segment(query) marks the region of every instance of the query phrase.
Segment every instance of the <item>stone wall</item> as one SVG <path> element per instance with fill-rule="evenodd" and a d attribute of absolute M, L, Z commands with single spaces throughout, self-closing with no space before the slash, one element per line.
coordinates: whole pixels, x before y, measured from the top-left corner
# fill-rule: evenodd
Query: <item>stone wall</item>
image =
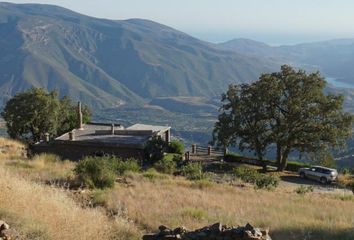
<path fill-rule="evenodd" d="M 31 146 L 30 150 L 32 154 L 51 153 L 59 156 L 64 159 L 79 160 L 86 156 L 92 156 L 105 154 L 114 155 L 118 157 L 124 158 L 128 158 L 143 159 L 144 153 L 143 149 L 129 147 L 115 146 L 100 146 L 99 144 L 95 145 L 91 144 L 92 145 L 85 145 L 81 143 L 74 143 L 68 144 L 52 142 L 47 144 L 38 144 Z"/>
<path fill-rule="evenodd" d="M 219 223 L 218 223 L 199 229 L 193 231 L 189 231 L 182 227 L 177 228 L 173 230 L 164 226 L 159 226 L 159 232 L 155 234 L 150 234 L 143 236 L 143 240 L 220 240 L 271 240 L 268 230 L 264 230 L 256 228 L 249 224 L 245 226 L 233 227 L 228 227 Z"/>

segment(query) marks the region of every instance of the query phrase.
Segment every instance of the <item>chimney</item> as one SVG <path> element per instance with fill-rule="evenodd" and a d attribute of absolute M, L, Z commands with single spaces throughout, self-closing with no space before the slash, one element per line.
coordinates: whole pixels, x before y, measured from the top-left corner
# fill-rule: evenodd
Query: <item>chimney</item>
<path fill-rule="evenodd" d="M 69 132 L 69 139 L 70 141 L 74 141 L 75 140 L 75 136 L 74 131 L 70 131 L 72 132 Z"/>
<path fill-rule="evenodd" d="M 78 107 L 77 111 L 78 115 L 78 124 L 77 128 L 79 129 L 83 129 L 83 121 L 82 108 L 80 100 L 78 103 Z"/>
<path fill-rule="evenodd" d="M 115 126 L 113 123 L 111 126 L 111 135 L 114 135 L 115 133 Z"/>
<path fill-rule="evenodd" d="M 49 143 L 50 139 L 50 137 L 49 133 L 45 133 L 45 142 L 48 143 Z"/>

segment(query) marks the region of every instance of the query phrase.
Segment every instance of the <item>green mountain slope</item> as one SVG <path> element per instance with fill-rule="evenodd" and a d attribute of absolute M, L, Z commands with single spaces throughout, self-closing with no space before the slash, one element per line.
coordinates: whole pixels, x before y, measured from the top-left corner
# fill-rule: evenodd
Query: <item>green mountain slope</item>
<path fill-rule="evenodd" d="M 88 17 L 56 6 L 32 4 L 20 4 L 0 3 L 0 103 L 4 103 L 9 97 L 32 86 L 43 87 L 50 90 L 57 89 L 61 95 L 69 95 L 75 99 L 79 99 L 96 108 L 115 107 L 123 105 L 141 105 L 148 99 L 159 97 L 190 96 L 204 96 L 211 97 L 219 95 L 231 83 L 248 82 L 257 79 L 261 72 L 277 69 L 277 64 L 257 57 L 249 57 L 229 51 L 221 50 L 213 45 L 191 37 L 183 33 L 163 25 L 146 20 L 136 19 L 117 21 Z"/>
<path fill-rule="evenodd" d="M 310 70 L 320 70 L 324 75 L 349 83 L 354 84 L 354 39 L 338 39 L 319 42 L 299 44 L 290 46 L 279 46 L 273 47 L 262 43 L 247 39 L 236 39 L 217 45 L 222 49 L 233 51 L 236 53 L 257 57 L 261 57 L 269 59 L 273 61 L 293 64 Z"/>

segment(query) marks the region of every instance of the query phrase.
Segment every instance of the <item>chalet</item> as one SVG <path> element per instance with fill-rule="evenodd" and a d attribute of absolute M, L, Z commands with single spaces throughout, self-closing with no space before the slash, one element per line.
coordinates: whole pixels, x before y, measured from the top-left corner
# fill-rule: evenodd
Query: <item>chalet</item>
<path fill-rule="evenodd" d="M 78 123 L 77 128 L 54 139 L 50 139 L 48 135 L 46 135 L 45 139 L 35 144 L 32 148 L 33 153 L 52 153 L 66 159 L 77 160 L 89 155 L 98 155 L 109 154 L 124 158 L 133 158 L 142 159 L 144 155 L 144 147 L 147 141 L 157 135 L 167 142 L 170 142 L 171 128 L 166 126 L 159 126 L 140 124 L 136 124 L 126 128 L 119 124 L 92 123 L 84 124 L 82 122 L 81 104 L 79 101 L 78 106 Z"/>

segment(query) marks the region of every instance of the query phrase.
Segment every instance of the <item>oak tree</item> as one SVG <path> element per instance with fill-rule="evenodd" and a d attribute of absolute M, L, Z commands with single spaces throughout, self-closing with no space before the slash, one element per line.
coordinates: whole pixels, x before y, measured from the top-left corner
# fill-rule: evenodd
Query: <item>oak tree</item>
<path fill-rule="evenodd" d="M 324 93 L 326 82 L 319 72 L 307 74 L 304 70 L 296 70 L 289 66 L 285 65 L 281 67 L 281 71 L 268 74 L 262 74 L 259 80 L 249 85 L 239 86 L 231 86 L 222 99 L 223 103 L 218 121 L 215 126 L 214 133 L 216 142 L 224 144 L 230 143 L 239 145 L 240 149 L 245 148 L 255 151 L 260 159 L 269 146 L 276 146 L 276 160 L 279 170 L 284 170 L 287 163 L 287 158 L 291 152 L 295 150 L 305 153 L 316 152 L 343 146 L 346 139 L 351 135 L 352 129 L 353 116 L 343 110 L 343 96 Z M 224 139 L 226 131 L 228 142 Z"/>
<path fill-rule="evenodd" d="M 24 92 L 17 94 L 7 102 L 2 113 L 1 114 L 6 122 L 7 131 L 10 137 L 30 143 L 34 143 L 40 140 L 46 132 L 48 133 L 53 137 L 73 129 L 77 125 L 76 108 L 69 98 L 65 97 L 59 100 L 57 91 L 48 92 L 41 88 L 32 88 Z M 88 108 L 85 105 L 83 113 L 84 120 L 89 121 L 91 114 Z"/>

